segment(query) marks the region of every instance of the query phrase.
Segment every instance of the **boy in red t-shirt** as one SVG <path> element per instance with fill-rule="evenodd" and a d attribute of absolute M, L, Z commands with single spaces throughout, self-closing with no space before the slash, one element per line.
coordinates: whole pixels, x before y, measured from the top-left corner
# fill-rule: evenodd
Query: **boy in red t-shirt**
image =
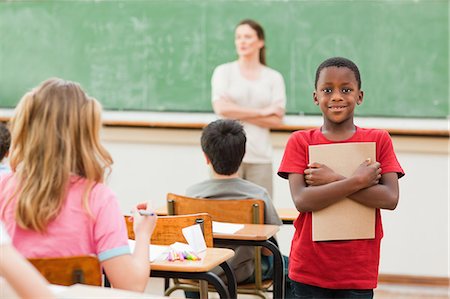
<path fill-rule="evenodd" d="M 383 234 L 380 209 L 395 209 L 399 196 L 398 178 L 402 177 L 404 173 L 396 158 L 389 134 L 383 130 L 358 128 L 353 122 L 355 106 L 361 104 L 363 99 L 359 69 L 352 61 L 337 56 L 324 61 L 316 70 L 315 89 L 313 95 L 314 103 L 320 107 L 323 115 L 323 124 L 320 128 L 294 132 L 288 141 L 278 173 L 283 178 L 288 179 L 293 200 L 296 207 L 301 213 L 294 224 L 296 229 L 291 246 L 289 269 L 289 276 L 293 281 L 293 288 L 296 296 L 303 298 L 373 298 L 373 290 L 377 284 L 380 244 Z M 312 213 L 327 207 L 346 197 L 369 207 L 376 208 L 375 239 L 312 242 Z M 350 177 L 345 177 L 334 172 L 327 166 L 313 161 L 309 164 L 308 145 L 340 143 L 348 142 L 376 142 L 376 161 L 364 160 Z"/>

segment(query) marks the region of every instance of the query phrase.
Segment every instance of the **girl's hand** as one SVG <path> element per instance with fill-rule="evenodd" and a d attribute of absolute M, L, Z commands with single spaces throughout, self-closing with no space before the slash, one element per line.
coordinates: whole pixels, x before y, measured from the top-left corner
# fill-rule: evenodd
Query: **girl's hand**
<path fill-rule="evenodd" d="M 136 206 L 133 210 L 133 216 L 131 219 L 133 222 L 133 228 L 135 235 L 142 234 L 146 236 L 150 239 L 156 225 L 157 220 L 157 216 L 155 212 L 151 208 L 150 202 L 145 203 L 141 203 Z M 152 215 L 144 215 L 144 216 L 139 213 L 139 209 L 148 212 L 147 214 L 154 214 Z"/>
<path fill-rule="evenodd" d="M 344 177 L 334 172 L 334 171 L 324 164 L 315 162 L 308 165 L 309 169 L 305 169 L 304 173 L 305 183 L 309 186 L 318 186 L 327 184 L 336 181 L 343 179 Z"/>

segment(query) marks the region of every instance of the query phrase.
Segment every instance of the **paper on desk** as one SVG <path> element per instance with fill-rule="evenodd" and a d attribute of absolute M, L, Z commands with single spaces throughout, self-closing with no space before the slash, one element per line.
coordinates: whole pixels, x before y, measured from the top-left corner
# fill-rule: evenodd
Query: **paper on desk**
<path fill-rule="evenodd" d="M 163 260 L 167 258 L 167 255 L 170 250 L 169 246 L 157 245 L 153 245 L 149 244 L 149 258 L 150 262 L 153 262 L 157 260 Z M 135 240 L 133 240 L 129 239 L 128 242 L 130 249 L 130 250 L 133 254 L 135 247 Z"/>
<path fill-rule="evenodd" d="M 221 222 L 213 221 L 212 225 L 213 233 L 233 234 L 244 227 L 244 225 L 242 224 L 238 224 Z"/>
<path fill-rule="evenodd" d="M 56 285 L 54 284 L 49 284 L 48 286 L 50 290 L 53 294 L 58 294 L 62 292 L 67 290 L 67 286 Z"/>
<path fill-rule="evenodd" d="M 194 224 L 196 225 L 189 226 L 182 229 L 182 232 L 189 245 L 191 246 L 195 253 L 199 253 L 205 251 L 207 247 L 205 241 L 201 227 L 199 224 Z"/>
<path fill-rule="evenodd" d="M 184 243 L 176 242 L 172 244 L 169 247 L 174 250 L 178 252 L 189 251 L 187 252 L 194 251 L 192 247 L 188 244 Z"/>

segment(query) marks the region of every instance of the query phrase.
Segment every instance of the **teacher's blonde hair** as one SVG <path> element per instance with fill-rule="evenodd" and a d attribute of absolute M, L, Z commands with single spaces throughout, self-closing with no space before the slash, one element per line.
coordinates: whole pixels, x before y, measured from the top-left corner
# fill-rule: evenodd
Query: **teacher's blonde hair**
<path fill-rule="evenodd" d="M 100 142 L 101 114 L 102 107 L 95 99 L 88 96 L 81 88 L 79 84 L 57 78 L 52 78 L 43 82 L 37 87 L 24 95 L 16 108 L 15 115 L 12 119 L 11 124 L 12 145 L 10 155 L 10 163 L 17 179 L 17 187 L 9 202 L 17 195 L 16 220 L 20 227 L 42 232 L 46 230 L 47 224 L 58 215 L 64 203 L 72 176 L 78 176 L 87 179 L 83 200 L 84 208 L 90 213 L 88 201 L 90 191 L 96 183 L 103 182 L 105 173 L 113 162 L 110 155 Z"/>

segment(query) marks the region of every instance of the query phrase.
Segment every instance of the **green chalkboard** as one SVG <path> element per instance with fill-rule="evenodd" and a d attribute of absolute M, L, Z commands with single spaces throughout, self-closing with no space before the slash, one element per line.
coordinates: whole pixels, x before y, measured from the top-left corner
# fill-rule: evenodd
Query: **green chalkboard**
<path fill-rule="evenodd" d="M 80 82 L 87 92 L 101 101 L 106 109 L 119 110 L 182 111 L 211 111 L 210 96 L 210 77 L 215 66 L 235 59 L 234 27 L 243 18 L 253 18 L 259 21 L 266 30 L 268 55 L 268 64 L 282 73 L 286 82 L 289 114 L 321 114 L 312 101 L 315 69 L 320 62 L 331 56 L 343 56 L 354 60 L 360 67 L 366 100 L 356 113 L 362 116 L 423 117 L 443 118 L 449 115 L 449 40 L 449 5 L 447 0 L 319 1 L 312 0 L 294 1 L 175 1 L 165 0 L 143 1 L 124 0 L 119 1 L 0 1 L 0 107 L 14 107 L 25 92 L 48 77 L 56 76 Z"/>

